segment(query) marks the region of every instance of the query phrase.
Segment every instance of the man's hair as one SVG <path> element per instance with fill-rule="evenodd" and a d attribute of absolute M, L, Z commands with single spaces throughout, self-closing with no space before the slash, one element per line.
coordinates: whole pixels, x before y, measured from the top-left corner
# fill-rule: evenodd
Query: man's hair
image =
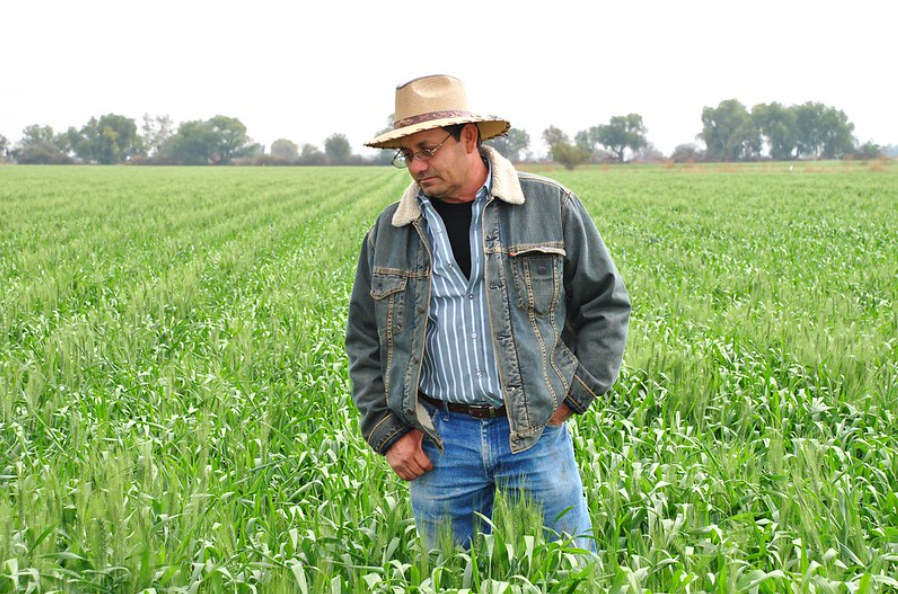
<path fill-rule="evenodd" d="M 462 123 L 453 125 L 445 126 L 444 129 L 455 138 L 455 140 L 459 141 L 461 137 L 462 132 L 464 128 L 467 124 Z M 480 130 L 478 126 L 474 124 L 477 131 L 477 148 L 480 149 L 482 148 L 482 142 Z"/>

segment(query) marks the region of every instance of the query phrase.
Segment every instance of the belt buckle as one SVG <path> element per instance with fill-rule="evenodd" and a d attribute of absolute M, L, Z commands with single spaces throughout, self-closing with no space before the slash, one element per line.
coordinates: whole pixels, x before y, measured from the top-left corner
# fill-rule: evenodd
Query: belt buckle
<path fill-rule="evenodd" d="M 491 419 L 495 418 L 497 409 L 489 405 L 469 405 L 470 415 L 475 418 L 482 419 L 487 418 Z"/>

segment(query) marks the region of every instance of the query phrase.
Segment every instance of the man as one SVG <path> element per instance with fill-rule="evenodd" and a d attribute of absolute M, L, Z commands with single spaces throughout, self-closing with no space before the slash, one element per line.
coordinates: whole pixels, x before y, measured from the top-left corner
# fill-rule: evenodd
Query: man
<path fill-rule="evenodd" d="M 417 527 L 431 546 L 444 525 L 457 543 L 468 544 L 478 529 L 477 513 L 490 518 L 496 489 L 537 504 L 551 533 L 576 536 L 580 545 L 594 550 L 589 516 L 565 421 L 573 413 L 584 413 L 593 401 L 611 388 L 619 374 L 630 309 L 625 287 L 595 226 L 577 198 L 555 181 L 516 171 L 508 160 L 480 143 L 508 131 L 507 120 L 470 113 L 461 80 L 441 75 L 418 78 L 396 88 L 395 128 L 370 141 L 367 146 L 398 149 L 393 164 L 408 169 L 413 181 L 399 202 L 385 209 L 363 241 L 349 311 L 346 341 L 355 403 L 360 411 L 363 436 L 401 478 L 409 482 Z"/>

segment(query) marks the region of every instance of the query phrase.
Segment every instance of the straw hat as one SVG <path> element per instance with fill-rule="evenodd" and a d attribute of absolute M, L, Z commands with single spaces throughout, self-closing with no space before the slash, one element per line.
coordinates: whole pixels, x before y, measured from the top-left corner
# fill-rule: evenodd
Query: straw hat
<path fill-rule="evenodd" d="M 378 136 L 365 144 L 374 148 L 399 148 L 399 141 L 404 137 L 423 131 L 456 124 L 477 123 L 483 141 L 505 133 L 511 127 L 509 122 L 495 116 L 485 116 L 477 115 L 469 111 L 466 93 L 462 82 L 455 77 L 444 75 L 431 75 L 412 80 L 397 87 L 395 100 L 394 129 Z"/>

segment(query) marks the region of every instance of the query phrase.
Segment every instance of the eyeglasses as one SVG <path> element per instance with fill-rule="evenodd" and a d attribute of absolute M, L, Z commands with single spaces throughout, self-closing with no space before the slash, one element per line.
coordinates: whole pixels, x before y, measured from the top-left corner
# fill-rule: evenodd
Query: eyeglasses
<path fill-rule="evenodd" d="M 408 167 L 413 160 L 417 160 L 423 162 L 428 162 L 433 158 L 436 152 L 452 135 L 451 132 L 446 138 L 434 147 L 429 149 L 423 149 L 415 153 L 411 153 L 403 150 L 399 150 L 392 160 L 392 165 L 400 169 Z"/>

